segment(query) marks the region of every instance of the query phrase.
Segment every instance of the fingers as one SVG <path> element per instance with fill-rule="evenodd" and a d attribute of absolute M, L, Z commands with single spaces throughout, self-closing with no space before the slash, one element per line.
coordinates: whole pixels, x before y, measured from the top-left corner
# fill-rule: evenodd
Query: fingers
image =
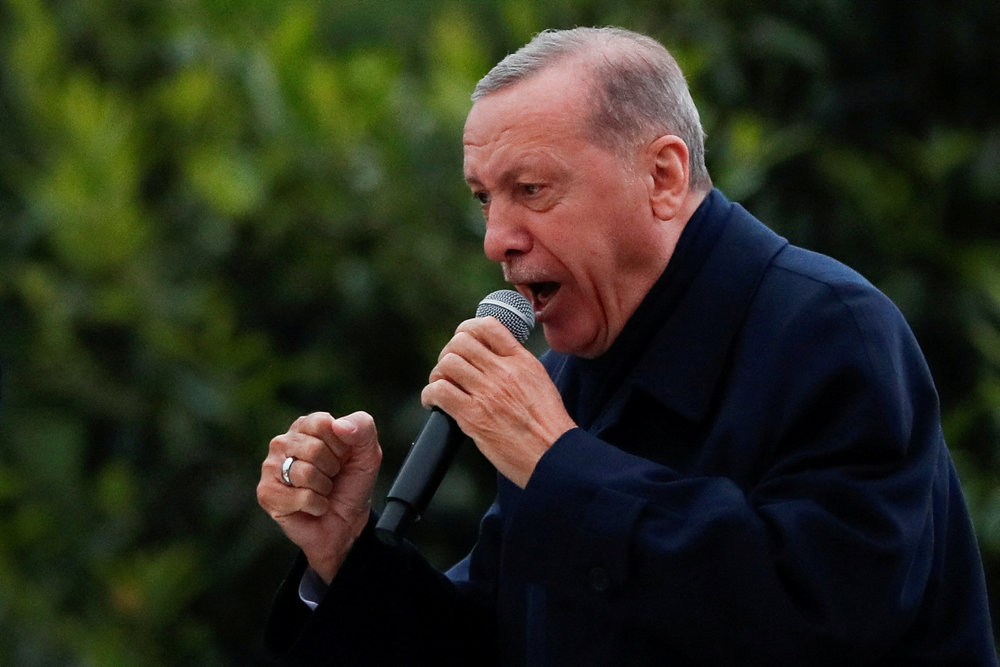
<path fill-rule="evenodd" d="M 490 316 L 470 319 L 460 324 L 456 331 L 461 332 L 468 332 L 476 337 L 496 354 L 503 356 L 508 356 L 525 351 L 525 347 L 515 338 L 513 333 L 498 319 Z"/>
<path fill-rule="evenodd" d="M 258 503 L 276 520 L 301 512 L 315 516 L 322 516 L 327 510 L 329 502 L 325 495 L 317 491 L 315 487 L 332 489 L 332 481 L 327 478 L 326 484 L 313 478 L 307 483 L 312 486 L 289 486 L 281 478 L 281 466 L 285 457 L 278 457 L 270 453 L 262 465 L 261 478 L 257 488 Z M 289 471 L 293 483 L 304 481 L 303 470 L 308 463 L 296 460 Z M 311 473 L 305 471 L 305 475 L 312 477 Z"/>
<path fill-rule="evenodd" d="M 333 489 L 332 475 L 325 473 L 307 460 L 297 458 L 292 455 L 282 460 L 282 470 L 287 466 L 287 485 L 294 488 L 311 490 L 322 496 L 327 496 Z M 283 471 L 282 477 L 283 483 L 286 476 Z"/>
<path fill-rule="evenodd" d="M 346 448 L 332 433 L 331 427 L 332 417 L 324 413 L 315 413 L 296 420 L 287 432 L 272 439 L 269 446 L 269 459 L 273 459 L 280 466 L 288 456 L 294 458 L 299 465 L 297 470 L 289 472 L 290 477 L 293 473 L 299 482 L 295 486 L 308 486 L 305 482 L 319 476 L 333 477 L 339 472 Z M 277 475 L 281 477 L 280 468 Z M 308 468 L 303 476 L 302 471 Z M 312 472 L 320 473 L 315 476 Z"/>
<path fill-rule="evenodd" d="M 359 412 L 340 419 L 335 419 L 327 413 L 315 413 L 298 418 L 285 433 L 272 439 L 269 445 L 269 452 L 262 465 L 261 481 L 258 487 L 258 500 L 275 518 L 300 511 L 318 516 L 327 510 L 339 476 L 344 472 L 345 466 L 358 459 L 372 462 L 366 467 L 377 469 L 381 455 L 372 418 L 365 413 Z"/>
<path fill-rule="evenodd" d="M 451 342 L 443 349 L 439 359 L 446 353 L 453 344 L 471 344 L 473 341 L 494 354 L 502 356 L 509 356 L 526 350 L 516 339 L 513 335 L 500 321 L 493 317 L 482 317 L 466 320 L 459 325 Z M 470 349 L 464 345 L 462 349 Z"/>
<path fill-rule="evenodd" d="M 332 433 L 342 442 L 357 448 L 370 448 L 377 445 L 377 434 L 373 417 L 364 411 L 359 411 L 332 421 L 331 425 Z"/>
<path fill-rule="evenodd" d="M 454 348 L 450 351 L 444 354 L 430 373 L 428 383 L 432 384 L 443 381 L 451 384 L 464 393 L 469 393 L 477 377 L 489 372 L 487 368 L 488 362 L 481 359 L 470 360 L 470 352 Z"/>
<path fill-rule="evenodd" d="M 333 477 L 339 472 L 341 465 L 341 458 L 343 447 L 339 446 L 335 449 L 322 439 L 317 436 L 305 433 L 291 431 L 273 439 L 270 444 L 270 452 L 283 461 L 287 457 L 293 457 L 296 461 L 307 465 L 326 477 Z M 305 484 L 295 484 L 300 487 Z"/>
<path fill-rule="evenodd" d="M 476 380 L 481 373 L 501 379 L 509 372 L 505 359 L 517 355 L 531 355 L 527 351 L 499 321 L 491 317 L 468 320 L 459 325 L 454 336 L 439 354 L 438 363 L 432 371 L 428 382 L 432 383 L 445 378 L 461 388 L 465 387 L 467 382 Z"/>
<path fill-rule="evenodd" d="M 333 480 L 308 460 L 286 456 L 281 450 L 282 435 L 272 440 L 270 450 L 262 465 L 261 478 L 257 488 L 258 503 L 276 519 L 300 511 L 319 517 L 325 511 L 328 503 L 326 496 L 333 490 Z M 282 470 L 286 460 L 292 461 L 287 468 L 287 474 L 291 484 L 285 482 L 282 475 Z"/>

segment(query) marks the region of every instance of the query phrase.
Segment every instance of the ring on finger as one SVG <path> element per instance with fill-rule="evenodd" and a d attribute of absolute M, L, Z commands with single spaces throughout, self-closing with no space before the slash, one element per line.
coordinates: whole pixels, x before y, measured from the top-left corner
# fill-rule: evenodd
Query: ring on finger
<path fill-rule="evenodd" d="M 291 456 L 286 456 L 281 467 L 281 477 L 283 482 L 288 486 L 294 486 L 290 478 L 290 473 L 292 465 L 297 459 Z"/>

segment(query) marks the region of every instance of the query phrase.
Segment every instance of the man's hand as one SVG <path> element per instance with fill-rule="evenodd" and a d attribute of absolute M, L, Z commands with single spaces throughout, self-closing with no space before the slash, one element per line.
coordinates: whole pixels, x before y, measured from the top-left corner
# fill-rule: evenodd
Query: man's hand
<path fill-rule="evenodd" d="M 555 441 L 576 425 L 566 411 L 559 393 L 539 361 L 495 318 L 485 317 L 465 321 L 458 327 L 454 336 L 442 351 L 421 396 L 424 406 L 437 406 L 451 416 L 502 475 L 524 488 L 539 459 Z"/>
<path fill-rule="evenodd" d="M 259 503 L 282 528 L 287 536 L 303 550 L 311 567 L 329 585 L 369 518 L 372 491 L 382 456 L 373 419 L 366 413 L 358 412 L 338 419 L 326 413 L 314 413 L 297 419 L 286 433 L 271 440 L 268 455 L 264 461 L 257 493 Z M 288 457 L 295 459 L 288 470 L 291 486 L 282 480 L 282 467 Z"/>

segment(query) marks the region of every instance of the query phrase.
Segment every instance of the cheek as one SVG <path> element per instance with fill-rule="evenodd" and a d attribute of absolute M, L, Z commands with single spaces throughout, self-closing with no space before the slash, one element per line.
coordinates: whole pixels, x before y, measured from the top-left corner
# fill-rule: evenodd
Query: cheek
<path fill-rule="evenodd" d="M 646 267 L 650 266 L 651 260 L 651 251 L 652 243 L 648 240 L 629 237 L 620 240 L 614 247 L 613 260 L 616 272 L 631 274 L 642 271 Z"/>

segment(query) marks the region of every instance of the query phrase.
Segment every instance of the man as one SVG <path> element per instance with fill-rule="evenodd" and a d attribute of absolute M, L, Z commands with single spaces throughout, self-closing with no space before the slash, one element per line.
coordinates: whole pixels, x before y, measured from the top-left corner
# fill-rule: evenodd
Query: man
<path fill-rule="evenodd" d="M 387 547 L 373 538 L 370 503 L 381 454 L 373 421 L 365 414 L 303 416 L 271 443 L 258 489 L 259 500 L 304 554 L 277 599 L 266 641 L 275 654 L 297 663 L 608 665 L 673 664 L 996 664 L 980 559 L 956 477 L 941 435 L 936 394 L 920 351 L 897 310 L 860 276 L 832 260 L 791 246 L 717 191 L 704 168 L 702 129 L 682 75 L 667 50 L 651 39 L 613 28 L 545 32 L 490 72 L 477 87 L 464 132 L 465 177 L 486 218 L 485 253 L 532 304 L 551 350 L 539 362 L 491 317 L 464 322 L 440 355 L 421 400 L 449 413 L 498 471 L 498 494 L 470 555 L 442 576 L 410 548 Z"/>

